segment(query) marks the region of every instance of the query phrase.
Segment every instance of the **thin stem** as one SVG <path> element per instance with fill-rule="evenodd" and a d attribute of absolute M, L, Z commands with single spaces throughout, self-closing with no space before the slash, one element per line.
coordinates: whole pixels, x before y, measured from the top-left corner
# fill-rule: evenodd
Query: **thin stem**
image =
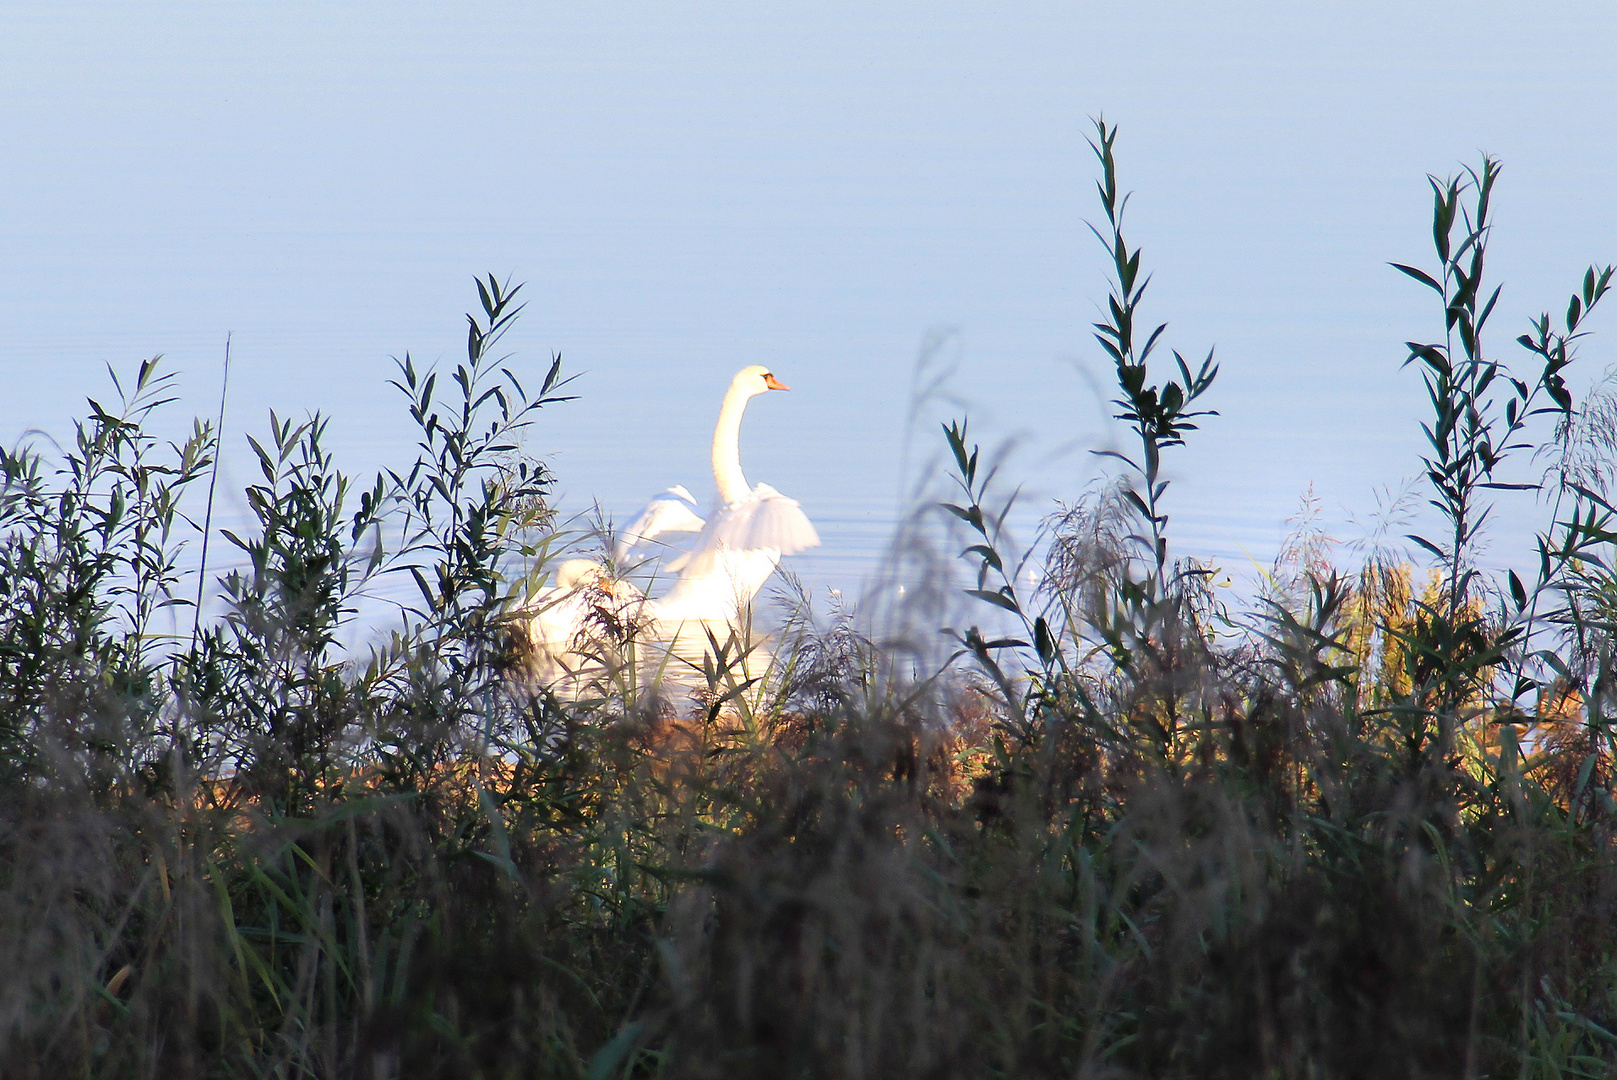
<path fill-rule="evenodd" d="M 196 648 L 200 632 L 200 621 L 204 596 L 212 514 L 214 505 L 216 486 L 222 453 L 222 439 L 227 397 L 231 358 L 232 335 L 227 333 L 220 401 L 214 437 L 214 458 L 211 466 L 202 539 L 191 648 Z"/>

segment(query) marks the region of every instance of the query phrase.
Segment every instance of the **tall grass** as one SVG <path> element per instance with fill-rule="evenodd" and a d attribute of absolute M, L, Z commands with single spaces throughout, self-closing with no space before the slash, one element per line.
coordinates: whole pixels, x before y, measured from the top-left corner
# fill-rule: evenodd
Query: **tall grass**
<path fill-rule="evenodd" d="M 1431 565 L 1332 566 L 1318 547 L 1284 564 L 1252 610 L 1228 611 L 1206 585 L 1211 568 L 1174 547 L 1167 461 L 1189 453 L 1218 396 L 1213 356 L 1160 373 L 1165 327 L 1145 321 L 1148 274 L 1127 238 L 1112 127 L 1094 138 L 1111 293 L 1095 339 L 1115 367 L 1118 417 L 1134 441 L 1099 461 L 1109 484 L 1052 521 L 1039 565 L 1008 549 L 998 485 L 962 418 L 943 432 L 955 474 L 942 513 L 958 529 L 973 582 L 947 664 L 847 620 L 794 619 L 763 685 L 717 640 L 702 708 L 661 701 L 631 677 L 599 679 L 592 697 L 565 700 L 519 676 L 519 603 L 560 549 L 533 425 L 565 398 L 559 356 L 530 390 L 492 348 L 518 313 L 517 289 L 482 280 L 465 360 L 442 378 L 405 358 L 395 379 L 420 438 L 415 462 L 357 485 L 325 447 L 325 419 L 270 419 L 247 495 L 253 528 L 225 535 L 243 564 L 216 584 L 226 614 L 189 639 L 158 634 L 159 612 L 191 603 L 181 550 L 218 441 L 210 424 L 167 446 L 146 431 L 172 384 L 153 361 L 80 423 L 57 468 L 25 447 L 0 462 L 0 1075 L 369 1077 L 1608 1076 L 1617 1071 L 1617 869 L 1613 841 L 1613 524 L 1603 398 L 1575 401 L 1566 374 L 1613 270 L 1584 273 L 1565 315 L 1529 320 L 1515 373 L 1484 342 L 1499 294 L 1483 284 L 1497 162 L 1434 183 L 1434 261 L 1397 267 L 1440 303 L 1432 335 L 1407 347 L 1431 407 L 1421 477 L 1442 530 L 1409 538 Z M 1492 575 L 1475 556 L 1496 492 L 1534 486 L 1548 509 L 1535 567 Z M 398 628 L 360 659 L 336 645 L 366 589 L 389 574 L 415 589 Z M 613 655 L 633 655 L 635 626 L 614 625 Z"/>

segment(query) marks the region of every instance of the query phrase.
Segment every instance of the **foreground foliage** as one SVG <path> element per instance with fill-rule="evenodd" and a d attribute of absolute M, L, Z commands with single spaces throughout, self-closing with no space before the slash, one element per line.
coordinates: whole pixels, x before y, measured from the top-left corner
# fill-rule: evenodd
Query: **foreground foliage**
<path fill-rule="evenodd" d="M 0 466 L 0 1072 L 6 1076 L 969 1077 L 1002 1076 L 1611 1076 L 1617 1069 L 1617 871 L 1611 730 L 1613 577 L 1602 398 L 1575 403 L 1563 374 L 1613 271 L 1588 271 L 1562 319 L 1537 318 L 1518 342 L 1532 375 L 1518 378 L 1482 344 L 1498 295 L 1483 286 L 1495 163 L 1433 186 L 1435 267 L 1398 266 L 1441 303 L 1443 338 L 1408 345 L 1432 405 L 1422 477 L 1442 531 L 1409 538 L 1435 564 L 1429 581 L 1381 555 L 1341 572 L 1318 543 L 1293 546 L 1254 613 L 1229 613 L 1207 585 L 1211 568 L 1173 554 L 1163 455 L 1186 452 L 1218 375 L 1211 356 L 1153 384 L 1151 362 L 1165 331 L 1139 322 L 1148 279 L 1127 240 L 1109 127 L 1095 141 L 1114 290 L 1096 338 L 1116 367 L 1119 418 L 1131 433 L 1108 487 L 1052 520 L 1048 556 L 1031 576 L 1006 547 L 992 479 L 962 421 L 946 430 L 958 492 L 944 507 L 966 536 L 974 620 L 944 663 L 835 623 L 794 622 L 765 681 L 741 680 L 733 646 L 708 667 L 700 709 L 660 700 L 623 672 L 592 699 L 566 702 L 513 679 L 503 614 L 561 545 L 546 506 L 549 472 L 521 456 L 521 430 L 564 389 L 557 357 L 534 395 L 490 351 L 516 314 L 515 292 L 489 278 L 448 390 L 405 358 L 397 383 L 421 432 L 419 460 L 356 491 L 322 446 L 325 423 L 272 420 L 248 498 L 258 529 L 233 541 L 245 565 L 221 580 L 222 620 L 184 615 L 181 500 L 209 474 L 216 433 L 201 423 L 183 445 L 160 446 L 145 425 L 170 392 L 154 361 L 79 427 L 59 472 L 21 448 Z M 1475 556 L 1491 500 L 1536 465 L 1549 518 L 1533 572 L 1492 578 Z M 361 595 L 387 574 L 414 582 L 400 629 L 359 663 L 335 644 Z"/>

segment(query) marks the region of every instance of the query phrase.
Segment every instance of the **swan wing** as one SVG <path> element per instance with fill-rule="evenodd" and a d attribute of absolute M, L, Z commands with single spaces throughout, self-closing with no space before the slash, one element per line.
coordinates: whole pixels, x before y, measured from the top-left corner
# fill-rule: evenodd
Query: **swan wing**
<path fill-rule="evenodd" d="M 717 571 L 721 551 L 736 554 L 769 552 L 775 559 L 820 545 L 818 534 L 797 501 L 783 495 L 769 485 L 759 483 L 747 497 L 713 511 L 692 551 L 666 568 L 681 571 L 681 578 L 705 577 Z"/>
<path fill-rule="evenodd" d="M 636 544 L 654 540 L 659 535 L 672 532 L 701 532 L 707 523 L 691 509 L 696 501 L 681 484 L 653 498 L 635 521 L 619 535 L 614 548 L 615 559 L 622 561 Z"/>
<path fill-rule="evenodd" d="M 821 544 L 818 534 L 797 501 L 785 496 L 769 485 L 759 483 L 748 498 L 726 507 L 718 516 L 714 538 L 732 550 L 741 551 L 772 549 L 783 555 L 790 555 Z"/>

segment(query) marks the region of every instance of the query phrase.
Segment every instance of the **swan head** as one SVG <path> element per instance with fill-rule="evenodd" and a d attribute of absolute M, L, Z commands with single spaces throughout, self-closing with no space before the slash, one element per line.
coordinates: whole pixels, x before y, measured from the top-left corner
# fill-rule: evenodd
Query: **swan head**
<path fill-rule="evenodd" d="M 770 390 L 789 390 L 790 388 L 778 380 L 767 367 L 760 365 L 751 365 L 740 370 L 734 377 L 731 384 L 731 392 L 743 394 L 748 398 L 762 394 Z"/>
<path fill-rule="evenodd" d="M 607 567 L 594 560 L 582 558 L 564 560 L 554 572 L 555 587 L 563 592 L 585 592 L 611 600 L 632 599 L 639 595 L 638 590 L 631 583 L 614 579 Z"/>

